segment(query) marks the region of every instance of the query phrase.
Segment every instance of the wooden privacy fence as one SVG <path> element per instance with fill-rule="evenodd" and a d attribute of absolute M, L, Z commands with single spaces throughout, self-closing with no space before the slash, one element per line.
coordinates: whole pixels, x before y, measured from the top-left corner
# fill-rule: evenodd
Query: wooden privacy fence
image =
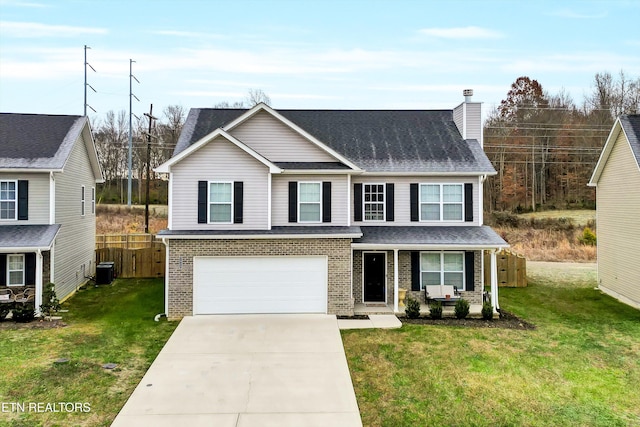
<path fill-rule="evenodd" d="M 164 277 L 165 273 L 165 259 L 166 249 L 163 243 L 155 240 L 154 236 L 149 234 L 139 234 L 135 235 L 116 235 L 96 236 L 96 263 L 105 262 L 114 262 L 114 273 L 116 277 L 125 278 L 147 278 Z"/>
<path fill-rule="evenodd" d="M 526 257 L 506 250 L 497 253 L 496 259 L 497 263 L 497 278 L 499 287 L 527 287 L 526 266 Z M 485 286 L 489 286 L 491 282 L 490 257 L 490 253 L 487 251 L 484 256 L 484 280 Z"/>

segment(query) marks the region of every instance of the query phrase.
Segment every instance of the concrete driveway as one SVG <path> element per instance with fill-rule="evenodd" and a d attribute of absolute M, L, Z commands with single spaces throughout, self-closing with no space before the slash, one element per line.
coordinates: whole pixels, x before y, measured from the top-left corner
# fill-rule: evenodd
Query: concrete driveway
<path fill-rule="evenodd" d="M 184 318 L 112 424 L 116 427 L 149 425 L 164 426 L 268 427 L 305 426 L 362 426 L 357 404 L 335 315 L 220 315 L 189 317 Z"/>

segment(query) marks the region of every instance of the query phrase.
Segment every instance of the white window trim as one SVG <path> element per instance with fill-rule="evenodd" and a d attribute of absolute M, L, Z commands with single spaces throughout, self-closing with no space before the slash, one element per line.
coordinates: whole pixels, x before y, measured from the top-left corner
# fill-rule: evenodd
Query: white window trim
<path fill-rule="evenodd" d="M 445 284 L 444 281 L 444 276 L 445 272 L 444 267 L 444 254 L 458 254 L 462 255 L 462 271 L 446 271 L 449 273 L 462 273 L 462 280 L 463 288 L 457 290 L 463 292 L 466 290 L 466 273 L 465 252 L 461 251 L 420 251 L 420 289 L 425 290 L 422 278 L 424 272 L 429 272 L 433 273 L 435 271 L 424 270 L 422 264 L 422 254 L 431 254 L 435 253 L 440 254 L 440 263 L 441 267 L 440 272 L 440 280 L 441 284 Z"/>
<path fill-rule="evenodd" d="M 322 223 L 322 217 L 323 207 L 322 203 L 323 197 L 323 186 L 321 181 L 298 181 L 297 196 L 297 213 L 298 223 Z M 301 184 L 317 184 L 319 187 L 319 202 L 300 202 L 300 190 Z M 302 203 L 307 204 L 319 204 L 319 220 L 315 221 L 305 221 L 301 220 L 301 215 L 300 208 Z"/>
<path fill-rule="evenodd" d="M 85 210 L 86 196 L 85 187 L 83 184 L 81 187 L 81 216 L 85 217 Z"/>
<path fill-rule="evenodd" d="M 386 222 L 386 203 L 387 199 L 386 190 L 386 183 L 363 183 L 362 196 L 363 204 L 362 208 L 362 212 L 363 222 Z M 366 202 L 366 185 L 373 186 L 382 186 L 383 190 L 382 191 L 383 198 L 382 205 L 382 219 L 375 219 L 377 220 L 370 219 L 366 219 L 366 204 L 378 204 L 381 202 Z"/>
<path fill-rule="evenodd" d="M 226 225 L 234 223 L 234 185 L 233 181 L 208 181 L 207 190 L 207 223 L 215 225 Z M 231 188 L 231 202 L 211 202 L 210 198 L 211 192 L 210 188 L 212 184 L 229 184 Z M 230 213 L 230 221 L 226 222 L 218 221 L 211 221 L 211 217 L 210 213 L 212 204 L 221 205 L 230 205 L 231 208 Z"/>
<path fill-rule="evenodd" d="M 96 191 L 95 187 L 92 187 L 91 198 L 91 213 L 94 214 L 95 214 L 96 204 Z"/>
<path fill-rule="evenodd" d="M 14 202 L 14 214 L 13 218 L 6 218 L 0 219 L 0 220 L 5 221 L 13 221 L 17 220 L 18 212 L 18 181 L 16 180 L 0 180 L 0 183 L 14 183 L 15 187 L 15 199 L 11 200 L 12 199 L 0 200 L 2 202 Z"/>
<path fill-rule="evenodd" d="M 418 189 L 418 199 L 419 221 L 422 222 L 434 223 L 445 222 L 464 222 L 465 216 L 465 208 L 464 183 L 430 183 L 420 183 Z M 438 185 L 440 188 L 440 199 L 439 203 L 440 213 L 440 220 L 428 220 L 422 218 L 422 204 L 435 204 L 435 202 L 422 202 L 422 185 Z M 461 204 L 461 219 L 451 220 L 453 219 L 444 219 L 444 208 L 445 203 L 443 200 L 444 196 L 443 189 L 444 185 L 453 185 L 460 186 L 462 190 L 462 202 L 448 202 L 445 204 Z"/>
<path fill-rule="evenodd" d="M 6 261 L 6 267 L 7 273 L 6 280 L 7 286 L 25 286 L 26 276 L 26 260 L 24 254 L 7 254 Z M 22 270 L 10 270 L 10 257 L 22 257 Z M 16 284 L 10 284 L 10 272 L 22 271 L 22 283 Z"/>

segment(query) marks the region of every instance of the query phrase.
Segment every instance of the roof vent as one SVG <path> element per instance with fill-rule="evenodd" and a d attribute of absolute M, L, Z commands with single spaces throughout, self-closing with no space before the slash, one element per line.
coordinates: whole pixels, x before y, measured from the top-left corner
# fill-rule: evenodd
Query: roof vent
<path fill-rule="evenodd" d="M 465 102 L 470 102 L 473 95 L 473 89 L 464 89 L 463 91 L 463 95 L 465 98 Z"/>

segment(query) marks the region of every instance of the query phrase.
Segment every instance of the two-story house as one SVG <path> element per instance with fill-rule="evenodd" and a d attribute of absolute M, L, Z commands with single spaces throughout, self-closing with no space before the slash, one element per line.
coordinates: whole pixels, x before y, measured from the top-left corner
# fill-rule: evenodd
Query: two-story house
<path fill-rule="evenodd" d="M 94 273 L 96 182 L 102 182 L 102 175 L 87 117 L 78 116 L 0 113 L 0 288 L 10 288 L 16 295 L 28 287 L 35 287 L 35 309 L 41 304 L 43 284 L 55 282 L 57 296 L 62 300 L 87 281 L 87 276 Z"/>
<path fill-rule="evenodd" d="M 275 110 L 261 103 L 248 110 L 232 109 L 191 109 L 172 158 L 155 170 L 169 174 L 169 206 L 168 229 L 158 233 L 167 246 L 166 313 L 171 319 L 187 315 L 222 313 L 289 313 L 312 312 L 352 316 L 356 304 L 388 305 L 398 312 L 398 288 L 404 288 L 422 299 L 425 285 L 447 284 L 456 286 L 464 298 L 475 304 L 482 304 L 483 251 L 492 251 L 492 293 L 494 308 L 498 308 L 494 253 L 508 244 L 489 227 L 483 225 L 482 188 L 486 176 L 496 173 L 482 149 L 481 105 L 468 99 L 453 110 L 407 111 L 343 110 Z"/>

